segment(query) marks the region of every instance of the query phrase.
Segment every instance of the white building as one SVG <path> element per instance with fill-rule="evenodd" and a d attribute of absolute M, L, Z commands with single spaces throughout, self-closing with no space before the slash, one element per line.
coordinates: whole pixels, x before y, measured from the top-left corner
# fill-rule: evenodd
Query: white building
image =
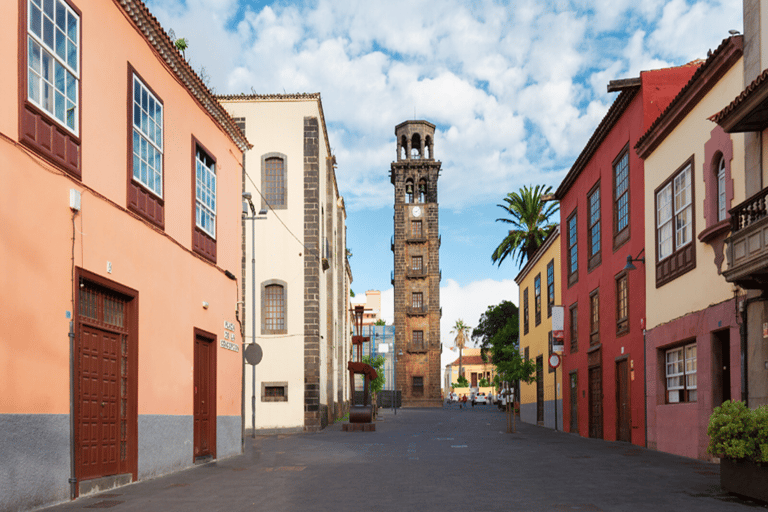
<path fill-rule="evenodd" d="M 255 298 L 252 294 L 251 220 L 245 223 L 242 285 L 246 295 L 246 344 L 254 339 L 263 348 L 263 359 L 255 369 L 255 428 L 261 432 L 316 431 L 344 415 L 349 403 L 347 369 L 350 351 L 349 290 L 351 275 L 346 257 L 346 215 L 343 198 L 339 195 L 335 172 L 335 159 L 330 150 L 320 94 L 219 96 L 219 100 L 240 125 L 253 147 L 246 155 L 245 191 L 251 193 L 256 211 L 267 210 L 266 219 L 255 221 L 256 252 Z M 246 369 L 245 391 L 246 429 L 253 428 L 251 403 L 253 386 L 252 369 L 249 365 Z M 256 310 L 256 332 L 253 338 L 251 316 L 254 298 Z"/>

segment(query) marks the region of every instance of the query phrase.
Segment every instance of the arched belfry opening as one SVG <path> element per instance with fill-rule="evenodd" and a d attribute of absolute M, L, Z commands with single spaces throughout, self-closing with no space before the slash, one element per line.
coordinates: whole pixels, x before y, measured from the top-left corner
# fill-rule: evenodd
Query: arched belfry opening
<path fill-rule="evenodd" d="M 403 407 L 442 407 L 441 395 L 440 282 L 439 252 L 440 244 L 437 184 L 442 163 L 434 159 L 433 148 L 435 125 L 423 120 L 404 121 L 395 127 L 398 160 L 391 163 L 391 181 L 395 190 L 393 251 L 394 255 L 394 270 L 393 274 L 395 314 L 395 343 L 394 352 L 397 356 L 395 389 L 401 393 Z"/>
<path fill-rule="evenodd" d="M 418 159 L 422 158 L 423 152 L 421 141 L 422 140 L 419 133 L 413 133 L 411 140 L 411 148 L 410 153 L 411 159 Z"/>

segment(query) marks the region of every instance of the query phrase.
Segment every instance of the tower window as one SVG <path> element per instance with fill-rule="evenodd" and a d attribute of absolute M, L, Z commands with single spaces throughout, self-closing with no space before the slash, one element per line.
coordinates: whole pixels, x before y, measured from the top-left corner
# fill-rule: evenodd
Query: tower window
<path fill-rule="evenodd" d="M 413 182 L 409 180 L 407 180 L 405 186 L 405 202 L 408 203 L 413 203 L 414 201 L 414 191 Z"/>
<path fill-rule="evenodd" d="M 411 231 L 412 237 L 416 238 L 420 238 L 423 236 L 422 225 L 422 221 L 418 220 L 420 221 L 412 221 L 411 224 Z"/>
<path fill-rule="evenodd" d="M 273 153 L 268 157 L 262 157 L 262 178 L 266 201 L 271 208 L 284 208 L 287 206 L 286 195 L 286 159 L 283 155 L 279 156 Z M 261 207 L 268 207 L 264 203 Z"/>
<path fill-rule="evenodd" d="M 426 203 L 426 184 L 424 180 L 420 180 L 418 187 L 419 199 L 419 203 Z"/>
<path fill-rule="evenodd" d="M 421 256 L 412 256 L 412 265 L 411 267 L 413 271 L 419 272 L 423 270 L 423 257 Z"/>
<path fill-rule="evenodd" d="M 412 305 L 413 309 L 418 310 L 422 310 L 424 306 L 423 297 L 423 293 L 421 292 L 413 292 L 412 295 Z"/>

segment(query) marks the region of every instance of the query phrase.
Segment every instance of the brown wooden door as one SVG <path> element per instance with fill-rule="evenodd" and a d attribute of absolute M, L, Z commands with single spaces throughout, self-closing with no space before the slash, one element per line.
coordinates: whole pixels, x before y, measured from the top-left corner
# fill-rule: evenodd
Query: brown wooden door
<path fill-rule="evenodd" d="M 215 391 L 215 341 L 201 334 L 195 334 L 194 361 L 194 414 L 193 418 L 194 426 L 194 459 L 215 455 L 215 430 L 216 414 Z"/>
<path fill-rule="evenodd" d="M 543 371 L 543 356 L 538 356 L 536 359 L 536 385 L 537 407 L 537 423 L 544 424 L 544 394 Z"/>
<path fill-rule="evenodd" d="M 570 433 L 578 433 L 578 388 L 577 373 L 572 373 L 570 376 Z"/>
<path fill-rule="evenodd" d="M 603 439 L 603 430 L 602 425 L 603 421 L 602 404 L 602 392 L 601 367 L 597 366 L 589 369 L 589 398 L 588 402 L 589 406 L 589 437 Z"/>
<path fill-rule="evenodd" d="M 616 386 L 617 420 L 617 440 L 622 441 L 631 442 L 631 417 L 630 404 L 629 381 L 629 364 L 627 358 L 616 363 Z"/>
<path fill-rule="evenodd" d="M 77 473 L 80 481 L 119 473 L 118 446 L 118 383 L 120 335 L 82 324 L 81 330 L 79 394 L 78 434 L 78 468 Z"/>
<path fill-rule="evenodd" d="M 473 387 L 477 387 L 478 383 L 478 375 L 476 372 L 472 372 L 471 375 L 471 386 Z"/>

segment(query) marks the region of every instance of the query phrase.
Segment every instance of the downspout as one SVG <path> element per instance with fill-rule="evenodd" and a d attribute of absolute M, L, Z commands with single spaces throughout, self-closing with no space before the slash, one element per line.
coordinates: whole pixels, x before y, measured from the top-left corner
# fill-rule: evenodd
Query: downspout
<path fill-rule="evenodd" d="M 75 263 L 74 256 L 76 236 L 76 232 L 75 219 L 77 211 L 73 209 L 72 214 L 72 224 L 73 228 L 72 233 L 71 262 L 71 304 L 72 318 L 69 323 L 69 332 L 68 332 L 70 359 L 69 363 L 70 377 L 70 406 L 69 417 L 70 439 L 70 478 L 67 480 L 70 485 L 70 499 L 73 500 L 77 497 L 77 486 L 75 456 L 76 455 L 75 438 L 75 378 L 76 374 L 75 367 L 75 336 L 74 327 L 75 305 Z"/>
<path fill-rule="evenodd" d="M 245 254 L 246 234 L 245 219 L 241 213 L 241 230 L 243 243 L 241 244 L 242 252 L 241 263 L 243 310 L 243 320 L 240 324 L 241 336 L 241 356 L 242 360 L 241 377 L 241 454 L 244 453 L 245 435 L 245 374 L 246 370 L 245 359 L 245 326 L 247 311 L 245 306 L 246 288 L 246 269 Z M 242 190 L 241 195 L 245 190 L 246 168 L 246 158 L 245 151 L 243 151 L 242 158 Z M 252 300 L 256 299 L 252 296 Z"/>
<path fill-rule="evenodd" d="M 647 372 L 647 353 L 646 334 L 646 330 L 644 327 L 643 332 L 643 353 L 644 397 L 644 407 L 645 411 L 644 422 L 644 444 L 647 449 L 648 447 L 648 396 L 647 383 L 648 379 Z"/>

